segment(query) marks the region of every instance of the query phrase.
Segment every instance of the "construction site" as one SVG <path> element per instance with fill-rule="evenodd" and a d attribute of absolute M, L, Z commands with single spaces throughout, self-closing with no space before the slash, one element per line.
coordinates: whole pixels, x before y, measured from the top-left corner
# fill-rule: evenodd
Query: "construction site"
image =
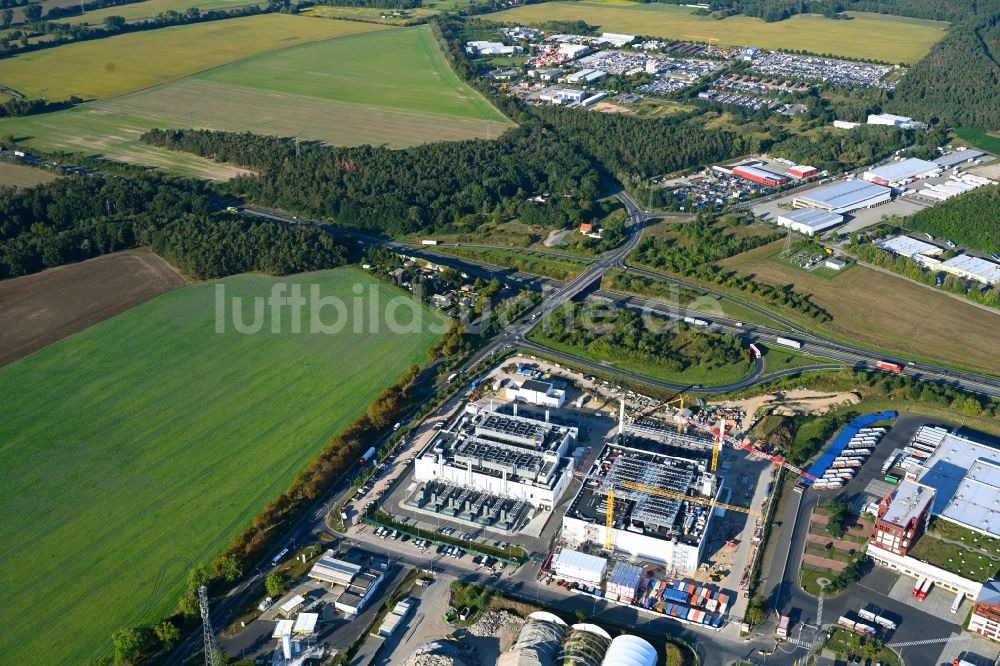
<path fill-rule="evenodd" d="M 621 401 L 617 432 L 585 470 L 580 489 L 563 516 L 559 545 L 566 549 L 607 560 L 606 573 L 618 566 L 638 566 L 637 596 L 652 612 L 684 615 L 678 619 L 719 628 L 716 615 L 700 613 L 697 606 L 670 604 L 670 600 L 660 594 L 659 587 L 682 586 L 688 595 L 712 596 L 705 583 L 718 583 L 720 589 L 744 592 L 728 603 L 732 615 L 741 612 L 754 562 L 759 558 L 765 520 L 780 466 L 804 475 L 798 468 L 750 443 L 727 435 L 726 430 L 742 423 L 742 415 L 704 406 L 696 413 L 685 408 L 681 399 L 670 405 L 661 405 L 632 414 Z"/>

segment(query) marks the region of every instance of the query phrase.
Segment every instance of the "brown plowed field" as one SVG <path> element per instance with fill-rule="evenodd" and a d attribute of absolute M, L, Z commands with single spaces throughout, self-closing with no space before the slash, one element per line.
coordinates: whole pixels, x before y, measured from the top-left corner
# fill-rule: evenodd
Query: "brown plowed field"
<path fill-rule="evenodd" d="M 136 250 L 110 254 L 82 262 L 50 269 L 39 273 L 0 282 L 0 366 L 13 362 L 63 338 L 83 330 L 163 293 L 184 285 L 186 281 L 160 258 L 147 251 Z"/>

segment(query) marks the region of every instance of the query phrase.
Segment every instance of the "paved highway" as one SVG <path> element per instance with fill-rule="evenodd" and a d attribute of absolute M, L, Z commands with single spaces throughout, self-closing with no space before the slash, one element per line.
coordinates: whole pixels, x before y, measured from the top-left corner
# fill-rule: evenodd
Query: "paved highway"
<path fill-rule="evenodd" d="M 389 240 L 370 234 L 345 230 L 275 210 L 256 207 L 246 207 L 241 212 L 246 215 L 319 226 L 336 236 L 386 247 L 402 254 L 450 266 L 469 274 L 487 278 L 495 278 L 518 287 L 551 292 L 536 313 L 479 352 L 462 367 L 467 369 L 485 357 L 508 346 L 526 346 L 525 336 L 538 319 L 592 287 L 609 268 L 622 268 L 631 273 L 693 289 L 751 310 L 773 321 L 784 329 L 747 324 L 735 328 L 735 321 L 711 317 L 715 329 L 740 335 L 748 340 L 773 345 L 777 337 L 790 337 L 802 343 L 800 351 L 856 367 L 874 370 L 876 361 L 887 360 L 904 366 L 903 374 L 923 380 L 949 384 L 955 387 L 1000 398 L 1000 378 L 917 362 L 840 343 L 810 332 L 801 326 L 756 305 L 711 288 L 644 269 L 625 266 L 625 259 L 640 242 L 644 224 L 657 216 L 644 212 L 626 192 L 620 191 L 615 194 L 626 208 L 632 220 L 630 239 L 607 254 L 586 261 L 589 265 L 582 273 L 563 285 L 541 277 L 449 256 L 416 244 Z M 632 306 L 644 307 L 666 316 L 678 309 L 641 298 L 629 298 L 626 302 Z M 740 386 L 746 388 L 772 379 L 773 375 L 759 372 L 748 377 Z M 678 390 L 685 388 L 706 392 L 717 391 L 724 388 L 702 389 L 670 385 Z M 682 312 L 681 317 L 694 315 L 706 320 L 704 313 Z M 828 369 L 827 364 L 818 364 L 811 369 Z M 614 372 L 612 368 L 602 367 L 603 372 Z M 622 297 L 614 293 L 613 298 L 620 301 Z"/>

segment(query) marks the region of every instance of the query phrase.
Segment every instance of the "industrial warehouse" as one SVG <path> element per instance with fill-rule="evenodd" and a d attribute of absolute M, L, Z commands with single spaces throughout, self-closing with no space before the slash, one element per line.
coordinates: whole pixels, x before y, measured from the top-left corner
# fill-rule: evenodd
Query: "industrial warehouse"
<path fill-rule="evenodd" d="M 994 503 L 1000 493 L 1000 450 L 953 433 L 942 427 L 925 425 L 919 428 L 906 446 L 894 452 L 887 464 L 891 474 L 905 473 L 906 477 L 880 503 L 875 531 L 866 553 L 876 562 L 916 578 L 931 580 L 934 584 L 975 600 L 984 587 L 983 582 L 994 574 L 993 570 L 974 573 L 962 569 L 961 574 L 949 569 L 954 564 L 927 557 L 920 559 L 913 552 L 923 539 L 936 539 L 935 535 L 927 532 L 930 519 L 945 521 L 958 528 L 991 538 L 1000 538 L 1000 513 Z"/>
<path fill-rule="evenodd" d="M 775 220 L 778 225 L 809 236 L 821 233 L 843 223 L 844 219 L 843 215 L 814 208 L 801 208 L 777 216 Z"/>
<path fill-rule="evenodd" d="M 503 498 L 519 500 L 533 507 L 551 510 L 560 499 L 572 478 L 572 463 L 568 455 L 577 442 L 577 428 L 560 425 L 541 420 L 517 415 L 517 404 L 512 405 L 513 414 L 502 414 L 486 406 L 470 404 L 452 428 L 438 432 L 415 460 L 415 480 L 419 482 L 444 482 Z"/>
<path fill-rule="evenodd" d="M 845 214 L 856 210 L 877 206 L 891 201 L 891 188 L 860 180 L 846 180 L 835 184 L 822 187 L 796 196 L 793 201 L 793 207 L 798 208 L 815 208 L 837 214 Z"/>
<path fill-rule="evenodd" d="M 901 187 L 915 180 L 934 177 L 940 174 L 942 168 L 935 163 L 913 158 L 893 162 L 865 171 L 862 177 L 865 181 L 888 187 Z"/>
<path fill-rule="evenodd" d="M 383 579 L 383 574 L 379 571 L 367 568 L 338 558 L 333 550 L 327 550 L 308 573 L 310 579 L 331 586 L 341 586 L 343 590 L 335 601 L 335 608 L 349 616 L 355 616 L 360 612 L 379 586 Z"/>
<path fill-rule="evenodd" d="M 655 437 L 627 431 L 617 444 L 608 444 L 596 460 L 578 494 L 563 518 L 563 539 L 570 544 L 593 544 L 634 557 L 664 564 L 669 571 L 677 575 L 693 575 L 699 567 L 712 512 L 708 504 L 717 498 L 718 484 L 716 475 L 706 471 L 706 452 L 710 453 L 713 441 L 664 429 Z M 705 503 L 682 499 L 686 496 Z"/>
<path fill-rule="evenodd" d="M 960 254 L 944 261 L 937 258 L 945 249 L 909 236 L 897 236 L 878 243 L 879 248 L 905 257 L 932 271 L 940 271 L 967 280 L 972 280 L 991 286 L 1000 282 L 1000 264 L 967 254 Z"/>

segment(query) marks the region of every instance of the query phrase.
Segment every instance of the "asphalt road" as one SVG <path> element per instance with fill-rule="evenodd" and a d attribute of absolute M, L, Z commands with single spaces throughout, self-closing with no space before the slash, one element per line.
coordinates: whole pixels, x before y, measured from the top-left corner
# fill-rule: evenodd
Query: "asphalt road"
<path fill-rule="evenodd" d="M 465 370 L 492 353 L 509 346 L 525 346 L 525 334 L 536 322 L 560 305 L 578 296 L 594 285 L 609 268 L 622 268 L 632 273 L 705 292 L 765 316 L 787 330 L 749 324 L 736 328 L 736 321 L 712 317 L 714 328 L 739 335 L 751 341 L 773 344 L 777 337 L 791 337 L 801 343 L 801 352 L 864 369 L 875 370 L 877 361 L 886 360 L 903 365 L 905 375 L 995 397 L 1000 397 L 1000 378 L 918 362 L 837 342 L 808 331 L 801 326 L 756 305 L 710 288 L 643 269 L 626 267 L 624 261 L 641 240 L 643 224 L 657 216 L 645 213 L 627 193 L 620 191 L 615 194 L 625 206 L 632 220 L 630 237 L 623 245 L 589 262 L 587 269 L 566 284 L 512 270 L 493 267 L 435 252 L 432 248 L 391 240 L 360 232 L 349 231 L 278 211 L 257 207 L 245 207 L 242 214 L 318 226 L 339 237 L 385 247 L 406 255 L 450 266 L 469 274 L 490 279 L 495 278 L 517 287 L 545 291 L 548 295 L 536 315 L 496 339 L 464 365 Z M 625 298 L 628 303 L 656 310 L 658 314 L 669 314 L 671 309 L 661 303 L 638 298 Z M 773 379 L 764 372 L 746 378 L 758 380 L 738 384 L 741 389 Z M 671 389 L 709 390 L 670 384 Z M 603 372 L 621 374 L 611 368 L 602 367 Z M 705 313 L 686 313 L 706 319 Z M 826 364 L 819 364 L 812 369 L 827 369 Z M 618 301 L 624 297 L 612 295 Z"/>
<path fill-rule="evenodd" d="M 843 490 L 823 491 L 808 489 L 802 494 L 792 491 L 785 494 L 781 513 L 775 516 L 775 529 L 772 535 L 774 556 L 762 582 L 762 592 L 772 607 L 784 614 L 790 615 L 794 626 L 817 623 L 818 600 L 798 587 L 797 576 L 808 530 L 808 517 L 817 505 L 835 496 L 854 496 L 862 493 L 869 483 L 877 477 L 881 465 L 892 450 L 905 444 L 921 424 L 938 421 L 926 417 L 901 415 L 854 479 Z M 965 614 L 941 617 L 898 601 L 886 594 L 899 575 L 884 568 L 874 567 L 863 579 L 839 596 L 824 599 L 822 621 L 826 625 L 835 624 L 838 617 L 873 604 L 901 620 L 897 629 L 889 636 L 883 636 L 887 643 L 900 643 L 934 641 L 898 649 L 909 666 L 936 666 L 945 640 L 959 632 Z"/>

